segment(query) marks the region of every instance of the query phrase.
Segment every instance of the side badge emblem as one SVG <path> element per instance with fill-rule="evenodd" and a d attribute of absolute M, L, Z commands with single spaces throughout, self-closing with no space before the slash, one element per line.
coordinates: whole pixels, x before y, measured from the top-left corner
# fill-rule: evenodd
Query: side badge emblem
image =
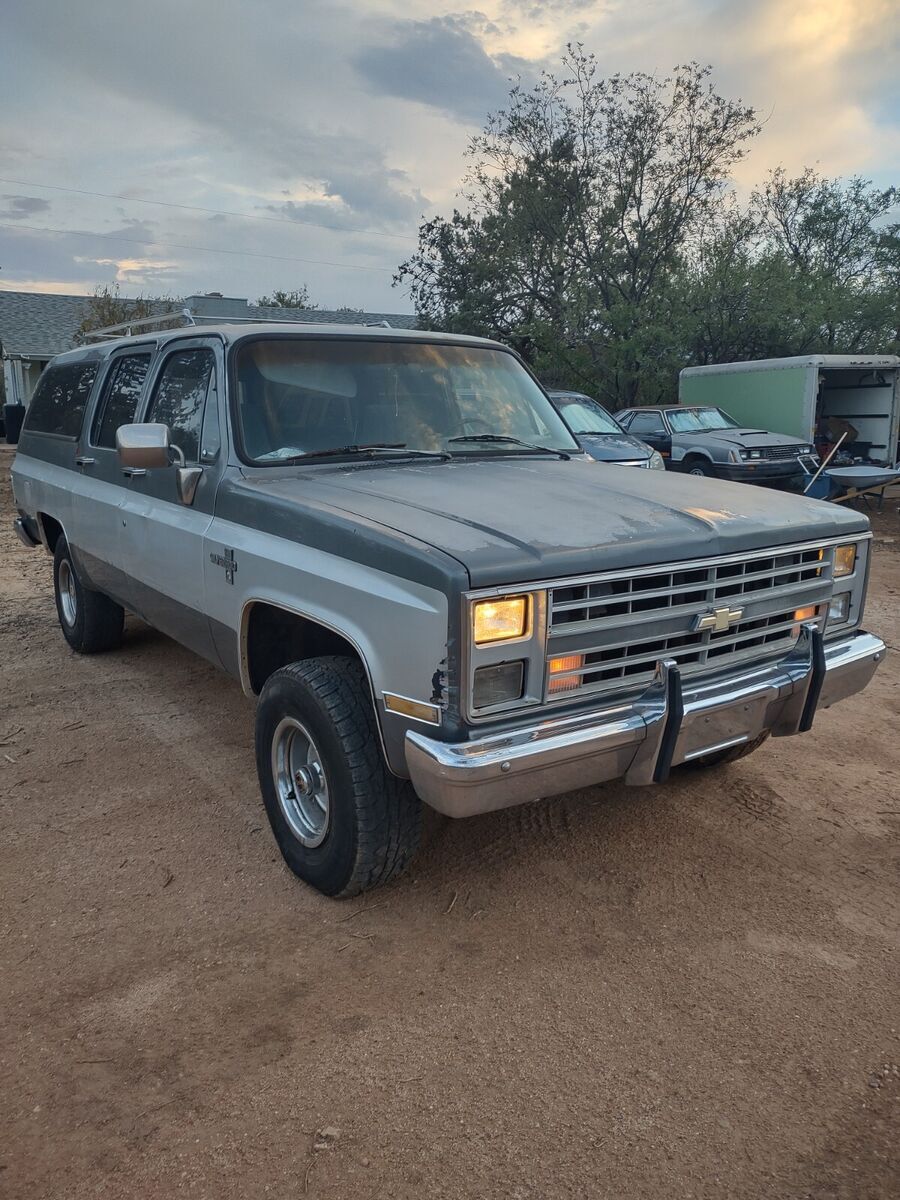
<path fill-rule="evenodd" d="M 234 581 L 234 575 L 238 565 L 235 559 L 233 548 L 225 548 L 225 554 L 210 553 L 210 560 L 213 564 L 225 568 L 225 578 L 227 583 L 233 585 Z"/>

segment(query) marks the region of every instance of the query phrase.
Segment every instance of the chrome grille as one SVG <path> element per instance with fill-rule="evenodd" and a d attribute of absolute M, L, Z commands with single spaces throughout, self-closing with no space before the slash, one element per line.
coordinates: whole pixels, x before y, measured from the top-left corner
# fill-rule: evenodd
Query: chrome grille
<path fill-rule="evenodd" d="M 686 674 L 716 671 L 734 660 L 772 656 L 789 649 L 797 634 L 796 610 L 812 606 L 821 620 L 831 591 L 833 550 L 814 546 L 780 553 L 772 550 L 743 557 L 671 565 L 633 574 L 611 573 L 550 588 L 547 688 L 546 700 L 568 699 L 583 693 L 646 686 L 660 658 L 673 658 Z M 718 610 L 728 614 L 727 628 L 696 628 L 699 619 L 712 617 Z M 584 655 L 584 660 L 556 664 L 565 668 L 550 674 L 549 660 Z M 551 692 L 550 679 L 559 681 Z"/>

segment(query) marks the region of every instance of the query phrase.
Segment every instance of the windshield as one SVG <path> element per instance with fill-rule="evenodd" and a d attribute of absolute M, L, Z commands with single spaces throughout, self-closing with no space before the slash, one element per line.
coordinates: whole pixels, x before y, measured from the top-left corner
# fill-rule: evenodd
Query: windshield
<path fill-rule="evenodd" d="M 682 433 L 710 430 L 718 430 L 738 427 L 738 423 L 720 409 L 716 408 L 687 408 L 683 410 L 668 410 L 667 416 L 670 427 L 673 432 Z"/>
<path fill-rule="evenodd" d="M 540 447 L 578 451 L 578 446 L 545 395 L 512 353 L 462 345 L 353 338 L 281 338 L 259 338 L 239 346 L 236 363 L 237 411 L 246 458 L 263 465 L 340 447 L 352 449 L 380 445 L 387 456 L 393 450 L 448 452 L 454 455 L 535 453 L 535 448 L 514 446 L 512 439 Z M 476 440 L 484 434 L 499 436 L 507 441 Z M 473 440 L 452 441 L 462 436 Z"/>
<path fill-rule="evenodd" d="M 615 420 L 600 404 L 586 396 L 568 397 L 557 397 L 556 405 L 571 429 L 577 434 L 621 434 L 622 430 Z"/>

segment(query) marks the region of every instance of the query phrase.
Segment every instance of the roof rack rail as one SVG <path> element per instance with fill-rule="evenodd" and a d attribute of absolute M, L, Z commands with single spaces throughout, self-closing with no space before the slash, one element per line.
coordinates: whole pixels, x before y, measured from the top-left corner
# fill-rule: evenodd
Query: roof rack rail
<path fill-rule="evenodd" d="M 245 317 L 198 314 L 184 306 L 180 309 L 143 318 L 139 318 L 88 331 L 79 336 L 80 342 L 103 341 L 131 335 L 135 332 L 152 332 L 154 326 L 164 329 L 170 327 L 191 327 L 206 324 L 228 325 L 233 324 L 285 324 L 317 326 L 323 322 L 306 321 L 290 317 L 277 318 L 269 317 Z M 376 327 L 393 328 L 386 319 L 378 321 L 359 323 L 363 327 Z"/>
<path fill-rule="evenodd" d="M 152 326 L 164 323 L 181 322 L 187 327 L 195 323 L 193 315 L 189 309 L 185 307 L 180 309 L 158 314 L 143 318 L 139 318 L 84 332 L 80 336 L 80 340 L 84 342 L 108 340 L 124 336 L 130 336 L 135 330 L 150 331 Z"/>

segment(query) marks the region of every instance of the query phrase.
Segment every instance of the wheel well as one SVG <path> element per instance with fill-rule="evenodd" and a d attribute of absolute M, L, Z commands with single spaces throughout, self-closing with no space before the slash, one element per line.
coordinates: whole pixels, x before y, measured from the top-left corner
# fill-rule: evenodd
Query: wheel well
<path fill-rule="evenodd" d="M 40 527 L 43 532 L 44 541 L 50 553 L 52 554 L 60 537 L 64 533 L 62 525 L 54 518 L 44 513 L 37 513 L 37 519 Z"/>
<path fill-rule="evenodd" d="M 335 655 L 362 660 L 357 649 L 344 637 L 310 619 L 264 602 L 253 603 L 245 619 L 244 653 L 248 680 L 254 694 L 258 694 L 271 674 L 289 663 L 324 655 Z"/>

